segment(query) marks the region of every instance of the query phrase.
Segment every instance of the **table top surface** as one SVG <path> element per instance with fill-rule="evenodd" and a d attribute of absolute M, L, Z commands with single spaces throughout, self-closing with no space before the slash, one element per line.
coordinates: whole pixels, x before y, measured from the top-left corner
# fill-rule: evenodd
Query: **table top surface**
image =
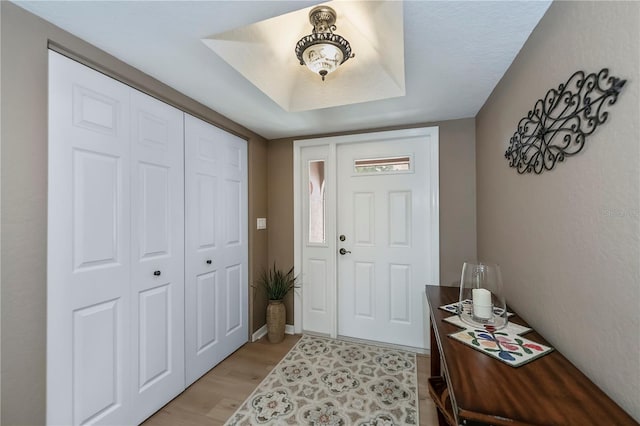
<path fill-rule="evenodd" d="M 431 322 L 440 353 L 443 373 L 447 381 L 453 406 L 459 418 L 495 424 L 526 425 L 639 425 L 557 350 L 519 367 L 512 367 L 447 336 L 461 329 L 442 320 L 452 315 L 438 307 L 458 301 L 459 289 L 452 287 L 426 286 L 426 294 L 429 306 Z M 522 336 L 533 341 L 552 346 L 533 329 Z M 508 321 L 531 327 L 516 314 Z M 437 348 L 432 348 L 432 354 Z"/>

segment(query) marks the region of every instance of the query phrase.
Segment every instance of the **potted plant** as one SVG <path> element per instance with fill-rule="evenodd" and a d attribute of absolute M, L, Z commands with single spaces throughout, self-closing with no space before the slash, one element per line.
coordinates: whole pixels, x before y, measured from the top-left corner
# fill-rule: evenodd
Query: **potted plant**
<path fill-rule="evenodd" d="M 297 278 L 294 274 L 293 267 L 286 272 L 278 269 L 275 262 L 272 269 L 263 270 L 258 280 L 258 286 L 263 289 L 269 301 L 266 314 L 266 319 L 269 343 L 279 343 L 284 339 L 284 335 L 286 320 L 286 312 L 283 300 L 290 291 L 297 287 Z"/>

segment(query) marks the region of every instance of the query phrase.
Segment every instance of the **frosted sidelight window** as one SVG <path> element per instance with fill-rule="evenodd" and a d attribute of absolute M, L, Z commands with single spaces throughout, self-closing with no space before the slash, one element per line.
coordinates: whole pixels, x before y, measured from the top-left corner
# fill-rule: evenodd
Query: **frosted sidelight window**
<path fill-rule="evenodd" d="M 325 160 L 314 160 L 308 162 L 309 180 L 309 213 L 308 221 L 309 225 L 308 234 L 308 243 L 319 243 L 323 244 L 326 240 L 325 235 Z"/>
<path fill-rule="evenodd" d="M 354 171 L 357 173 L 367 174 L 376 173 L 402 172 L 407 172 L 411 171 L 411 156 L 400 156 L 398 157 L 375 158 L 371 159 L 356 159 L 354 162 Z"/>

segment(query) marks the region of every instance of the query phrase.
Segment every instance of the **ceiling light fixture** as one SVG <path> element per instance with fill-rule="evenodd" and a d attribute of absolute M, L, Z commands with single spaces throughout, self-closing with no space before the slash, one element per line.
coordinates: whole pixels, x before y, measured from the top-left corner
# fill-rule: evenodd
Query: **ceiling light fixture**
<path fill-rule="evenodd" d="M 320 75 L 324 81 L 326 75 L 334 71 L 343 63 L 355 56 L 351 51 L 351 47 L 348 41 L 340 35 L 332 33 L 336 28 L 335 24 L 336 20 L 336 12 L 331 8 L 327 6 L 317 6 L 310 11 L 309 16 L 309 20 L 313 27 L 312 34 L 307 35 L 298 41 L 295 48 L 296 55 L 301 65 L 306 65 L 311 71 Z"/>

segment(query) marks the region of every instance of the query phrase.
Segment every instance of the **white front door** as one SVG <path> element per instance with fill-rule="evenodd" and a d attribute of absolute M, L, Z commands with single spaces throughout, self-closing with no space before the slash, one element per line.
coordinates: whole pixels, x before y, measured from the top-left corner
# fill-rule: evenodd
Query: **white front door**
<path fill-rule="evenodd" d="M 296 323 L 296 331 L 311 331 L 335 336 L 344 336 L 428 349 L 428 311 L 425 307 L 424 285 L 439 284 L 438 154 L 438 128 L 423 128 L 297 141 L 294 146 L 296 180 L 294 202 L 298 213 L 294 227 L 296 272 L 302 273 L 302 294 L 295 297 Z M 318 192 L 321 181 L 324 191 Z"/>
<path fill-rule="evenodd" d="M 185 189 L 186 205 L 185 290 L 185 319 L 186 385 L 191 384 L 248 340 L 248 271 L 247 142 L 192 116 L 185 114 Z"/>
<path fill-rule="evenodd" d="M 429 313 L 423 310 L 425 284 L 430 282 L 431 240 L 434 236 L 431 229 L 430 206 L 430 146 L 423 138 L 404 138 L 391 141 L 380 141 L 338 145 L 337 175 L 339 180 L 337 221 L 338 245 L 338 335 L 422 348 L 428 347 L 425 324 Z"/>

